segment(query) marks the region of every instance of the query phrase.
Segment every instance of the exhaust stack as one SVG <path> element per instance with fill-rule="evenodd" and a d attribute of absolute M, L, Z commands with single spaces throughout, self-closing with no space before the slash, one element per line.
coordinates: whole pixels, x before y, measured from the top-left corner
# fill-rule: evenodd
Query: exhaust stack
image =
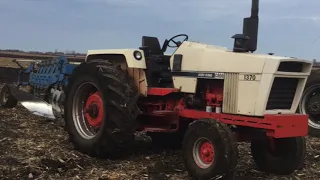
<path fill-rule="evenodd" d="M 259 16 L 258 18 L 259 10 L 259 0 L 252 0 L 251 12 L 251 16 L 243 19 L 243 33 L 232 36 L 235 40 L 233 51 L 236 52 L 252 52 L 256 51 L 257 48 L 258 32 Z"/>

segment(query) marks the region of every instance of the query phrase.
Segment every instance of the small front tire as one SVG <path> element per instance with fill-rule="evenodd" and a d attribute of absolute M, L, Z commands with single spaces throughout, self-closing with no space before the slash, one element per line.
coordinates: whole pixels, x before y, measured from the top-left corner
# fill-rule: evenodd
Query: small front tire
<path fill-rule="evenodd" d="M 296 170 L 302 167 L 302 166 L 306 152 L 306 142 L 304 137 L 299 137 L 287 138 L 275 139 L 266 137 L 263 139 L 251 141 L 251 152 L 254 160 L 260 171 L 282 175 L 287 175 L 292 173 Z"/>
<path fill-rule="evenodd" d="M 202 120 L 196 121 L 190 125 L 185 135 L 183 143 L 183 157 L 186 168 L 190 176 L 196 179 L 210 179 L 220 177 L 228 178 L 233 177 L 234 172 L 238 162 L 238 150 L 237 145 L 231 130 L 227 125 L 215 120 L 209 119 L 204 119 Z"/>

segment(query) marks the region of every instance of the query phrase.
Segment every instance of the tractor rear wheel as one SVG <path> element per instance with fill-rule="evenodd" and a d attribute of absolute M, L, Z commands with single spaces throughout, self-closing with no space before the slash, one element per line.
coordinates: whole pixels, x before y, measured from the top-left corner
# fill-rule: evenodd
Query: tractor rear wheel
<path fill-rule="evenodd" d="M 140 112 L 136 104 L 138 97 L 138 93 L 126 71 L 105 60 L 95 60 L 90 62 L 79 65 L 74 71 L 70 79 L 66 91 L 66 95 L 64 115 L 67 132 L 76 149 L 92 156 L 115 158 L 120 156 L 129 149 L 128 147 L 132 142 L 134 138 L 134 133 L 137 127 L 136 118 Z"/>
<path fill-rule="evenodd" d="M 183 143 L 183 157 L 185 164 L 187 170 L 190 176 L 196 179 L 211 179 L 217 177 L 225 177 L 223 178 L 233 177 L 234 171 L 237 165 L 238 161 L 238 150 L 237 145 L 231 130 L 227 125 L 215 120 L 209 119 L 204 119 L 191 123 L 185 135 Z"/>
<path fill-rule="evenodd" d="M 11 94 L 10 89 L 8 84 L 5 84 L 2 89 L 0 93 L 0 101 L 1 107 L 6 108 L 13 108 L 17 106 L 17 101 L 15 97 Z"/>
<path fill-rule="evenodd" d="M 303 163 L 306 152 L 306 142 L 304 137 L 283 138 L 279 139 L 269 139 L 266 137 L 260 140 L 255 140 L 251 142 L 251 152 L 254 160 L 259 169 L 264 172 L 272 173 L 281 175 L 285 175 L 290 174 L 301 167 Z"/>

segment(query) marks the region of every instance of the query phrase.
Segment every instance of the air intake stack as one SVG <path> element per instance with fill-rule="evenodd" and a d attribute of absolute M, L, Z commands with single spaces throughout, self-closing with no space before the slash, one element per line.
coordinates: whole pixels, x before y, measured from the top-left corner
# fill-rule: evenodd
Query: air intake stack
<path fill-rule="evenodd" d="M 233 51 L 236 52 L 252 52 L 256 51 L 257 47 L 258 32 L 259 16 L 258 18 L 259 10 L 259 0 L 252 0 L 251 15 L 250 17 L 244 18 L 243 23 L 243 33 L 241 34 L 237 34 L 231 37 L 235 39 L 234 44 Z"/>

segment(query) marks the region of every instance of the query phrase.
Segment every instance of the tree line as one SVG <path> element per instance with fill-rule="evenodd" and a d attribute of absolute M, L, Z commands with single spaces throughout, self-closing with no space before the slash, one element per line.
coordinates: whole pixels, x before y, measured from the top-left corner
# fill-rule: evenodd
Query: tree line
<path fill-rule="evenodd" d="M 37 54 L 42 55 L 51 55 L 55 56 L 66 55 L 73 56 L 71 55 L 78 56 L 83 56 L 87 55 L 85 53 L 81 53 L 77 52 L 74 50 L 67 50 L 63 52 L 64 51 L 60 51 L 56 50 L 51 52 L 51 51 L 46 52 L 34 51 L 25 51 L 17 49 L 0 49 L 0 52 L 4 52 L 19 53 Z"/>

